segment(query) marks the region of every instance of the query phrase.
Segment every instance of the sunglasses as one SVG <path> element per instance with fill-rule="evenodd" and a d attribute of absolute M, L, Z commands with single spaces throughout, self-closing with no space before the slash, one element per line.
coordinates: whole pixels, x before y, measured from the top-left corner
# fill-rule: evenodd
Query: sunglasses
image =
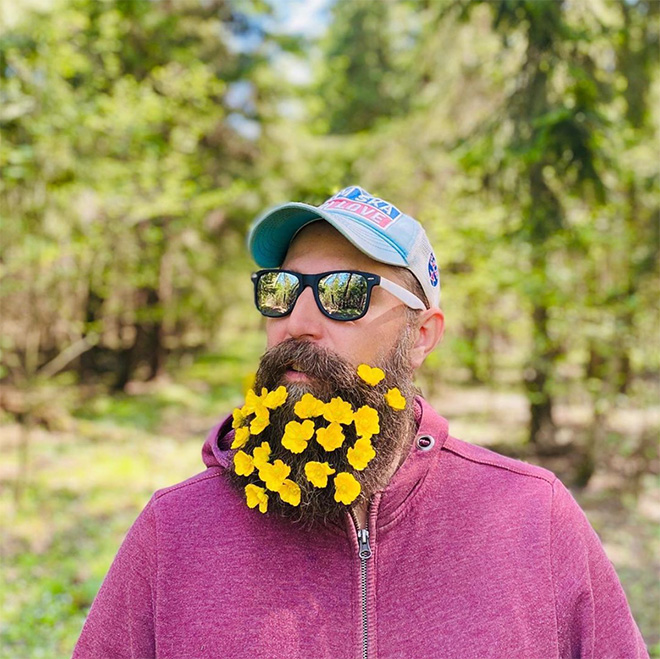
<path fill-rule="evenodd" d="M 311 286 L 318 309 L 328 318 L 340 321 L 350 321 L 360 319 L 367 313 L 373 288 L 379 285 L 412 309 L 421 310 L 427 308 L 418 297 L 399 285 L 379 275 L 353 270 L 340 270 L 308 275 L 292 271 L 276 269 L 265 269 L 252 274 L 255 294 L 255 305 L 262 315 L 274 318 L 283 317 L 291 313 L 299 296 L 306 287 Z"/>

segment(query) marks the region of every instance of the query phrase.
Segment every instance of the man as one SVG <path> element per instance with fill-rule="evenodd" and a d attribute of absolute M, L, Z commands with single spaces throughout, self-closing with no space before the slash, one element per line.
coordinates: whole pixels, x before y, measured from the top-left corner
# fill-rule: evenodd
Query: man
<path fill-rule="evenodd" d="M 212 431 L 202 449 L 207 471 L 180 484 L 156 493 L 129 532 L 92 607 L 73 657 L 147 658 L 226 657 L 394 658 L 419 657 L 474 659 L 626 658 L 648 656 L 616 575 L 591 527 L 565 487 L 548 471 L 497 455 L 449 436 L 447 423 L 414 390 L 412 375 L 442 338 L 443 316 L 439 308 L 439 277 L 434 255 L 422 226 L 392 205 L 352 185 L 317 207 L 292 202 L 268 212 L 254 224 L 249 237 L 250 249 L 261 270 L 253 276 L 256 306 L 266 318 L 267 349 L 247 400 Z"/>

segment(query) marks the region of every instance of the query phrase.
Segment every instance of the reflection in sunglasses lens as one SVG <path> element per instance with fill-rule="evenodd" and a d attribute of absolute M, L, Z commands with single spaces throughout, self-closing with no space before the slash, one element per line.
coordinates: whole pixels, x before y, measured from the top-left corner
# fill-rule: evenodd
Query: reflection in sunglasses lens
<path fill-rule="evenodd" d="M 260 278 L 258 284 L 258 305 L 261 312 L 267 315 L 279 316 L 287 313 L 296 297 L 300 283 L 297 277 L 289 273 L 283 272 L 269 272 L 263 274 Z"/>
<path fill-rule="evenodd" d="M 326 312 L 336 319 L 353 319 L 363 314 L 366 305 L 368 288 L 366 278 L 360 274 L 348 272 L 339 272 L 328 275 L 318 282 L 318 292 L 320 301 Z"/>

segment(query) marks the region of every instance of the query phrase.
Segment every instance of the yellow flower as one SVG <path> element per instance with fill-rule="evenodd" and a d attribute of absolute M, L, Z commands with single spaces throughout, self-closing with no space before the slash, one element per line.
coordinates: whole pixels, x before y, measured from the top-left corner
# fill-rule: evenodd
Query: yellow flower
<path fill-rule="evenodd" d="M 272 409 L 279 407 L 286 401 L 288 396 L 288 392 L 284 386 L 280 386 L 273 391 L 267 393 L 264 398 L 264 403 L 265 407 Z"/>
<path fill-rule="evenodd" d="M 241 448 L 245 445 L 249 438 L 250 434 L 249 428 L 245 427 L 240 427 L 235 430 L 235 435 L 231 445 L 231 449 Z"/>
<path fill-rule="evenodd" d="M 259 468 L 259 478 L 264 482 L 267 489 L 277 493 L 292 469 L 281 460 L 277 459 L 272 464 L 268 463 L 262 464 Z"/>
<path fill-rule="evenodd" d="M 316 441 L 328 452 L 332 451 L 338 448 L 343 444 L 345 437 L 341 425 L 338 423 L 333 422 L 326 428 L 319 428 L 316 432 Z"/>
<path fill-rule="evenodd" d="M 323 413 L 325 404 L 309 393 L 305 393 L 302 397 L 294 406 L 294 412 L 299 418 L 304 419 L 320 416 Z"/>
<path fill-rule="evenodd" d="M 255 448 L 253 451 L 253 458 L 255 467 L 259 468 L 268 461 L 270 456 L 271 450 L 270 446 L 268 442 L 262 442 L 260 446 Z"/>
<path fill-rule="evenodd" d="M 251 422 L 249 430 L 251 434 L 256 435 L 260 434 L 270 423 L 270 415 L 269 411 L 265 406 L 259 409 L 256 416 Z"/>
<path fill-rule="evenodd" d="M 241 450 L 239 450 L 234 456 L 234 468 L 236 473 L 241 476 L 249 476 L 253 472 L 255 467 L 253 457 Z"/>
<path fill-rule="evenodd" d="M 369 439 L 362 438 L 357 440 L 354 446 L 348 449 L 347 454 L 347 458 L 351 466 L 355 469 L 360 471 L 364 469 L 368 464 L 376 455 L 375 451 Z"/>
<path fill-rule="evenodd" d="M 311 482 L 315 487 L 322 488 L 326 487 L 328 483 L 328 476 L 337 472 L 326 462 L 309 461 L 304 468 L 305 474 L 309 482 Z"/>
<path fill-rule="evenodd" d="M 248 389 L 245 393 L 245 403 L 241 411 L 247 414 L 254 414 L 255 407 L 260 404 L 261 400 L 258 395 L 254 393 L 254 389 Z"/>
<path fill-rule="evenodd" d="M 301 490 L 297 483 L 289 479 L 286 479 L 278 490 L 280 497 L 283 501 L 293 506 L 298 506 L 301 499 Z"/>
<path fill-rule="evenodd" d="M 361 488 L 359 483 L 352 474 L 345 472 L 341 472 L 334 477 L 335 493 L 334 498 L 337 502 L 349 505 L 356 499 L 360 492 Z"/>
<path fill-rule="evenodd" d="M 264 513 L 267 511 L 268 499 L 268 495 L 263 488 L 253 484 L 247 484 L 245 490 L 248 508 L 254 508 L 258 505 L 260 513 Z"/>
<path fill-rule="evenodd" d="M 372 435 L 377 434 L 380 432 L 378 412 L 373 408 L 365 404 L 354 413 L 354 423 L 357 435 L 365 438 L 370 439 Z"/>
<path fill-rule="evenodd" d="M 401 410 L 405 409 L 406 405 L 406 399 L 403 397 L 398 388 L 394 387 L 396 388 L 389 389 L 385 395 L 385 399 L 389 406 L 397 410 Z"/>
<path fill-rule="evenodd" d="M 375 386 L 382 381 L 385 376 L 384 372 L 380 368 L 374 367 L 373 368 L 366 364 L 359 365 L 357 370 L 358 376 L 368 384 L 372 386 Z"/>
<path fill-rule="evenodd" d="M 232 424 L 232 428 L 236 429 L 245 425 L 246 420 L 246 416 L 243 412 L 242 408 L 235 408 L 232 413 L 233 419 Z"/>
<path fill-rule="evenodd" d="M 249 389 L 246 394 L 245 403 L 241 411 L 246 414 L 255 414 L 264 407 L 262 398 L 256 395 L 252 389 Z"/>
<path fill-rule="evenodd" d="M 301 423 L 295 421 L 291 421 L 286 424 L 284 434 L 282 438 L 282 445 L 293 453 L 300 453 L 304 451 L 314 432 L 314 423 L 310 420 L 306 420 Z"/>
<path fill-rule="evenodd" d="M 334 422 L 346 425 L 351 423 L 353 418 L 353 412 L 351 404 L 338 397 L 334 397 L 330 402 L 325 404 L 323 411 L 323 417 L 330 422 Z"/>

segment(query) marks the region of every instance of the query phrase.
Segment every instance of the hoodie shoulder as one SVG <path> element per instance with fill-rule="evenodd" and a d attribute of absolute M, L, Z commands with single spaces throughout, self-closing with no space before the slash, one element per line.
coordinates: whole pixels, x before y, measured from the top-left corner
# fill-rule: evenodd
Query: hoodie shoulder
<path fill-rule="evenodd" d="M 489 468 L 502 470 L 525 477 L 533 479 L 539 479 L 553 486 L 557 480 L 556 475 L 544 468 L 501 455 L 489 449 L 468 443 L 450 436 L 442 448 L 458 457 L 476 464 Z"/>
<path fill-rule="evenodd" d="M 158 490 L 153 494 L 153 499 L 157 501 L 176 493 L 183 494 L 207 487 L 220 478 L 221 474 L 221 469 L 217 467 L 209 467 L 203 472 L 197 474 L 179 483 Z"/>

